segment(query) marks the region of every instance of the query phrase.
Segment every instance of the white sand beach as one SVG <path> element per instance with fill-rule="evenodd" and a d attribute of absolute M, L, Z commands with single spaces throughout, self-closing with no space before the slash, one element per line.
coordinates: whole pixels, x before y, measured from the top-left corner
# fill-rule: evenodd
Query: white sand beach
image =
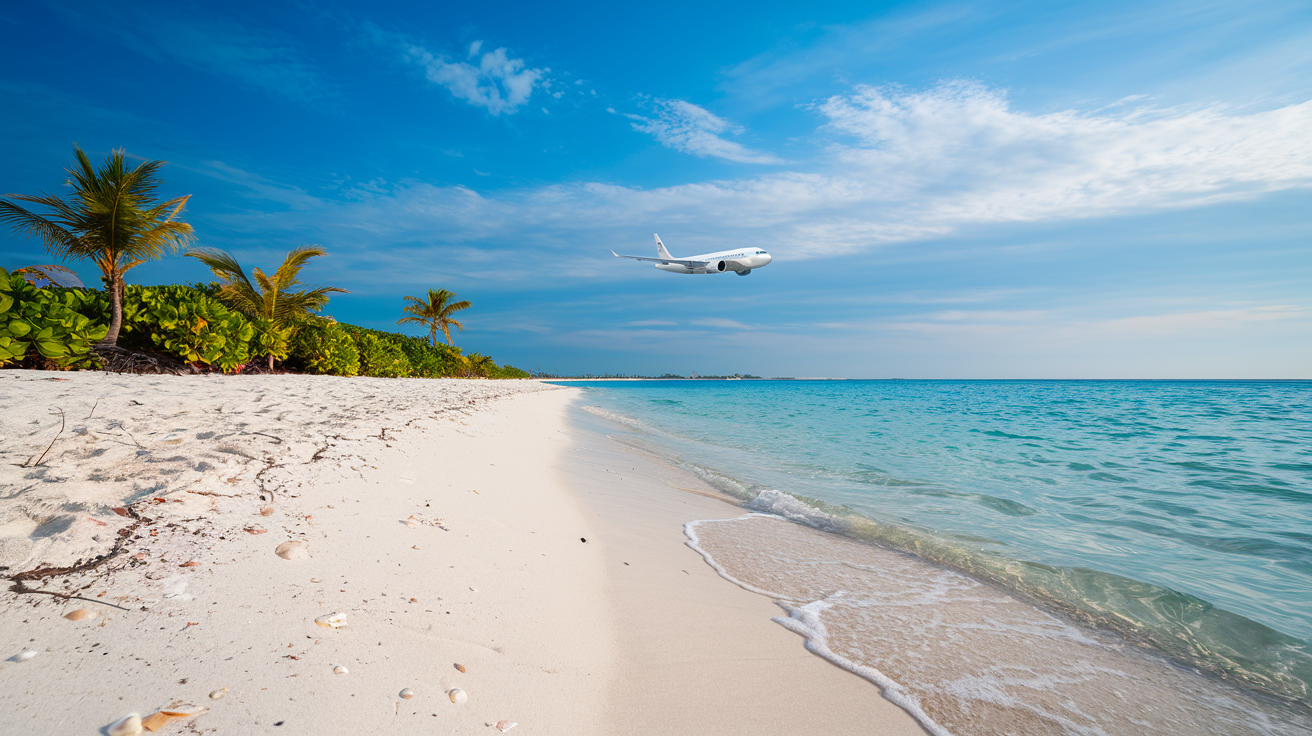
<path fill-rule="evenodd" d="M 802 639 L 769 620 L 781 612 L 769 599 L 723 581 L 685 542 L 683 522 L 742 513 L 693 478 L 640 456 L 568 420 L 579 391 L 535 382 L 263 376 L 151 376 L 0 371 L 0 573 L 25 592 L 0 591 L 0 733 L 98 734 L 123 715 L 206 707 L 198 716 L 164 719 L 159 733 L 492 733 L 513 727 L 517 734 L 922 733 L 915 721 L 881 696 L 873 685 L 805 651 Z M 317 627 L 315 618 L 345 613 L 341 628 Z M 63 616 L 82 608 L 94 615 L 75 622 Z"/>

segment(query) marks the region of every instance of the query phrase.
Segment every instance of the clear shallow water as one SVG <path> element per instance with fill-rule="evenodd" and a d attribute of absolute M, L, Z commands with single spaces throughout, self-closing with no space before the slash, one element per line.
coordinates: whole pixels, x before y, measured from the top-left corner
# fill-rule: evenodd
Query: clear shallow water
<path fill-rule="evenodd" d="M 1306 703 L 1312 681 L 1312 393 L 1310 382 L 993 382 L 664 381 L 586 383 L 593 412 L 620 422 L 632 433 L 629 440 L 677 457 L 721 487 L 770 511 L 781 491 L 810 503 L 788 517 L 918 555 L 1016 591 L 1251 687 Z"/>

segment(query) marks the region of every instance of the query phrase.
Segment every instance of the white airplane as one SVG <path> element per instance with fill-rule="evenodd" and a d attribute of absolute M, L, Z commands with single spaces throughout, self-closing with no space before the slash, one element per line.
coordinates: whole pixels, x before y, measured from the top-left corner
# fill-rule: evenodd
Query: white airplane
<path fill-rule="evenodd" d="M 621 255 L 611 251 L 615 257 L 654 262 L 657 269 L 674 273 L 687 274 L 712 274 L 732 271 L 741 276 L 747 276 L 753 269 L 763 267 L 772 261 L 772 256 L 760 248 L 750 247 L 693 256 L 685 259 L 676 258 L 671 255 L 657 234 L 655 236 L 658 258 Z"/>

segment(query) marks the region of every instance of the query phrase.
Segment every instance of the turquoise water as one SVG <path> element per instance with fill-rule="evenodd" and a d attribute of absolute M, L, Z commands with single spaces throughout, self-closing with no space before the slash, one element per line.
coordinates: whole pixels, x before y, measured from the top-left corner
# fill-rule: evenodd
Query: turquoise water
<path fill-rule="evenodd" d="M 1245 685 L 1306 703 L 1312 686 L 1312 436 L 1312 382 L 1008 381 L 650 381 L 572 383 L 585 386 L 594 412 L 620 423 L 631 440 L 680 459 L 726 490 L 750 502 L 764 491 L 782 491 L 826 512 L 821 526 L 901 549 L 1008 587 Z"/>

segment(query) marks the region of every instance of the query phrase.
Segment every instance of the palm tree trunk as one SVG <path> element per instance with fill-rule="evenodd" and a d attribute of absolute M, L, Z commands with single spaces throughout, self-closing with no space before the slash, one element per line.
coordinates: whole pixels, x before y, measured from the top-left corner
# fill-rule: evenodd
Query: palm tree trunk
<path fill-rule="evenodd" d="M 268 357 L 268 369 L 271 373 L 274 369 L 274 355 L 270 354 Z"/>
<path fill-rule="evenodd" d="M 109 292 L 111 307 L 110 326 L 101 344 L 109 346 L 116 346 L 122 324 L 123 311 L 124 281 L 122 275 L 118 273 L 112 273 L 107 280 L 107 288 Z"/>

